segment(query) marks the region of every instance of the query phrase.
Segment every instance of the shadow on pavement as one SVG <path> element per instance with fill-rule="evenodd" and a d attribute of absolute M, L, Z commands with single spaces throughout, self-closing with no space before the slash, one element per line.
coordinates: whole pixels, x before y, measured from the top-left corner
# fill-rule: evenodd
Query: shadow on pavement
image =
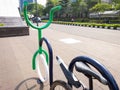
<path fill-rule="evenodd" d="M 22 81 L 18 84 L 14 90 L 43 90 L 44 86 L 43 83 L 38 79 L 40 78 L 32 77 L 30 78 L 28 78 Z"/>

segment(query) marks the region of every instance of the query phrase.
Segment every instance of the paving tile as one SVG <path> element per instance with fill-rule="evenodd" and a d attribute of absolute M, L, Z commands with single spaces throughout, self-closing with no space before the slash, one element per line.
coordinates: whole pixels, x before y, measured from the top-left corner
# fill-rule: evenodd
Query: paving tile
<path fill-rule="evenodd" d="M 32 59 L 33 55 L 38 48 L 38 42 L 37 35 L 37 31 L 33 30 L 30 30 L 30 34 L 29 36 L 15 37 L 4 38 L 0 38 L 0 84 L 0 90 L 26 90 L 29 88 L 35 88 L 32 90 L 39 90 L 39 87 L 42 87 L 32 78 L 37 78 L 38 76 L 36 72 L 37 71 L 32 70 Z M 120 53 L 120 46 L 115 44 L 113 44 L 106 42 L 94 39 L 82 37 L 77 35 L 71 34 L 67 34 L 67 33 L 55 30 L 51 30 L 51 28 L 44 30 L 43 32 L 44 36 L 48 39 L 53 49 L 54 53 L 54 80 L 61 79 L 59 80 L 64 80 L 66 81 L 65 77 L 60 68 L 55 58 L 57 55 L 61 57 L 68 66 L 69 64 L 74 57 L 84 55 L 95 58 L 96 59 L 100 62 L 104 64 L 111 72 L 113 74 L 119 85 L 120 87 L 120 80 L 119 82 L 120 77 L 119 72 L 120 74 L 118 67 L 119 69 L 120 60 L 119 62 L 120 57 L 118 53 Z M 67 38 L 71 38 L 71 37 L 76 40 L 82 41 L 81 42 L 81 43 L 69 44 L 61 43 L 63 42 L 59 41 L 60 39 Z M 76 72 L 75 71 L 76 76 L 81 80 L 82 78 L 82 81 L 86 82 L 88 81 L 82 77 L 84 76 L 80 74 Z M 96 81 L 95 80 L 95 85 L 97 90 L 102 90 L 102 85 L 101 85 Z M 43 88 L 43 90 L 49 90 L 49 84 L 45 84 L 45 85 Z M 88 45 L 88 42 L 92 42 L 90 43 Z M 45 44 L 44 47 L 46 49 Z M 105 89 L 103 90 L 106 90 L 106 86 Z M 117 57 L 112 57 L 115 56 Z M 99 87 L 100 89 L 97 88 Z"/>

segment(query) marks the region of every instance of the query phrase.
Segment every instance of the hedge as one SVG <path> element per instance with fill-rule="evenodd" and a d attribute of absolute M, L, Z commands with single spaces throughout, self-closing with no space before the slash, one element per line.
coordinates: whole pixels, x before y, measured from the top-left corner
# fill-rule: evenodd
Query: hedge
<path fill-rule="evenodd" d="M 89 27 L 94 27 L 101 28 L 99 27 L 104 28 L 105 28 L 105 27 L 109 29 L 113 28 L 114 29 L 120 28 L 120 24 L 108 24 L 102 23 L 104 24 L 94 23 L 87 23 L 73 22 L 69 22 L 57 21 L 53 21 L 53 23 L 61 24 L 68 25 L 82 26 Z"/>
<path fill-rule="evenodd" d="M 4 26 L 4 24 L 2 23 L 0 23 L 0 26 Z"/>

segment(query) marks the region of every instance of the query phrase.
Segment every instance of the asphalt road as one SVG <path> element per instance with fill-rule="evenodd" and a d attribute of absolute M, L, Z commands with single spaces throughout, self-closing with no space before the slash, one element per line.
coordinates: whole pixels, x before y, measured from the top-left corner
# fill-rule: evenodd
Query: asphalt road
<path fill-rule="evenodd" d="M 60 56 L 68 66 L 70 62 L 74 57 L 83 55 L 86 56 L 93 58 L 97 60 L 108 68 L 108 70 L 112 73 L 116 80 L 119 86 L 120 86 L 120 69 L 119 71 L 120 65 L 120 54 L 119 56 L 120 50 L 120 31 L 114 30 L 103 29 L 72 26 L 70 26 L 53 24 L 51 26 L 43 31 L 43 36 L 47 38 L 49 42 L 50 42 L 54 52 L 54 80 L 58 79 L 61 80 L 66 80 L 56 60 L 55 61 L 55 56 Z M 0 90 L 26 90 L 30 89 L 35 90 L 39 90 L 40 87 L 41 89 L 40 90 L 49 90 L 49 87 L 48 82 L 42 89 L 42 86 L 37 83 L 36 82 L 36 78 L 33 77 L 38 77 L 36 72 L 32 70 L 32 57 L 34 53 L 38 48 L 38 40 L 37 36 L 38 34 L 37 30 L 31 29 L 30 27 L 30 34 L 29 36 L 9 37 L 4 38 L 0 38 L 0 86 Z M 99 84 L 99 82 L 95 80 L 95 90 L 108 90 L 103 85 Z M 76 76 L 81 80 L 86 83 L 88 81 L 87 80 L 82 74 L 75 72 Z M 43 75 L 44 73 L 44 69 L 42 69 Z M 46 49 L 45 45 L 42 46 Z"/>
<path fill-rule="evenodd" d="M 88 38 L 99 40 L 107 42 L 114 44 L 120 45 L 120 38 L 119 40 L 120 36 L 120 30 L 107 29 L 97 28 L 87 27 L 73 26 L 64 25 L 52 24 L 50 27 L 50 29 L 62 31 L 60 32 L 64 32 L 75 35 Z"/>
<path fill-rule="evenodd" d="M 113 30 L 97 28 L 92 28 L 76 26 L 60 25 L 56 24 L 52 24 L 49 28 L 53 33 L 47 34 L 47 31 L 45 31 L 46 33 L 46 37 L 49 36 L 53 39 L 51 39 L 51 43 L 54 39 L 57 45 L 57 41 L 61 42 L 60 46 L 59 43 L 57 46 L 53 44 L 56 48 L 55 51 L 58 47 L 62 47 L 58 49 L 57 52 L 60 50 L 63 50 L 63 52 L 61 51 L 63 53 L 59 53 L 57 54 L 63 56 L 63 59 L 67 60 L 72 60 L 74 57 L 83 55 L 86 56 L 97 59 L 98 61 L 107 67 L 114 76 L 118 82 L 118 83 L 120 87 L 120 72 L 118 68 L 120 68 L 119 66 L 120 64 L 120 54 L 119 56 L 120 50 L 120 31 L 118 30 Z M 67 39 L 74 39 L 80 41 L 75 43 L 70 44 L 63 42 L 63 41 Z M 67 61 L 66 63 L 70 62 L 71 61 Z M 101 85 L 100 87 L 102 88 Z M 105 90 L 107 90 L 106 88 Z"/>

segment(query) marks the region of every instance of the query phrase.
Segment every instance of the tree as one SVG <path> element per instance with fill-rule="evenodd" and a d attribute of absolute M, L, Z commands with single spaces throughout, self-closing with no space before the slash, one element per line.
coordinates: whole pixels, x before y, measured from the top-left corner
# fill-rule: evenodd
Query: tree
<path fill-rule="evenodd" d="M 27 6 L 28 12 L 29 14 L 33 14 L 35 17 L 38 13 L 38 16 L 42 16 L 44 7 L 40 4 L 37 4 L 37 9 L 38 11 L 36 13 L 36 3 L 32 3 L 28 4 L 28 8 Z"/>
<path fill-rule="evenodd" d="M 120 0 L 113 0 L 111 1 L 115 3 L 115 4 L 120 3 Z"/>
<path fill-rule="evenodd" d="M 46 6 L 44 10 L 43 9 L 43 13 L 46 17 L 46 15 L 49 15 L 49 13 L 52 7 L 56 6 L 60 4 L 59 0 L 47 0 Z M 54 16 L 57 17 L 59 17 L 60 12 L 56 12 Z M 60 11 L 61 11 L 61 10 L 60 9 Z"/>
<path fill-rule="evenodd" d="M 112 0 L 112 3 L 113 9 L 118 10 L 120 10 L 120 1 L 118 0 Z"/>
<path fill-rule="evenodd" d="M 120 10 L 120 3 L 116 5 L 115 8 L 116 10 Z"/>
<path fill-rule="evenodd" d="M 71 5 L 70 0 L 62 0 L 58 2 L 60 3 L 58 4 L 62 5 L 62 10 L 60 10 L 60 15 L 63 17 L 69 17 L 69 15 L 71 12 Z"/>
<path fill-rule="evenodd" d="M 53 4 L 51 0 L 47 0 L 46 7 L 43 12 L 44 12 L 44 15 L 46 15 L 54 5 Z"/>
<path fill-rule="evenodd" d="M 58 4 L 58 0 L 47 0 L 46 7 L 43 12 L 44 12 L 44 16 L 45 15 L 50 12 L 50 9 Z"/>
<path fill-rule="evenodd" d="M 111 4 L 103 3 L 99 3 L 97 4 L 90 9 L 91 12 L 103 12 L 109 10 L 113 9 L 112 8 L 112 5 Z"/>
<path fill-rule="evenodd" d="M 67 7 L 70 2 L 70 0 L 60 0 L 59 3 L 60 1 L 60 5 L 64 6 L 62 7 Z"/>
<path fill-rule="evenodd" d="M 72 11 L 73 17 L 77 17 L 75 18 L 80 17 L 81 17 L 81 18 L 86 16 L 85 13 L 87 10 L 87 4 L 85 0 L 76 0 L 76 2 L 73 2 L 71 6 L 72 7 Z"/>
<path fill-rule="evenodd" d="M 59 0 L 52 0 L 50 1 L 54 4 L 52 5 L 55 6 L 59 3 Z"/>
<path fill-rule="evenodd" d="M 87 10 L 87 2 L 86 4 L 85 0 L 82 0 L 80 3 L 80 7 L 79 5 L 80 9 L 80 14 L 81 18 L 85 17 L 86 15 L 85 14 Z"/>
<path fill-rule="evenodd" d="M 86 0 L 86 2 L 88 6 L 88 10 L 94 6 L 96 5 L 94 4 L 101 3 L 101 0 Z"/>

